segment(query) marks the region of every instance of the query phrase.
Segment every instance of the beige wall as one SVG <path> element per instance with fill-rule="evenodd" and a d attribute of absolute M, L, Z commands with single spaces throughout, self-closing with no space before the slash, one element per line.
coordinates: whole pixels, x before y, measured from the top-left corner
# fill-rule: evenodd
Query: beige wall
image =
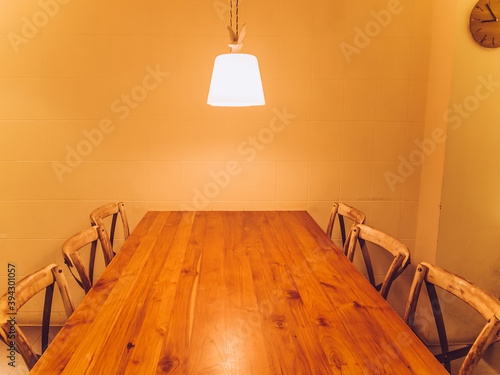
<path fill-rule="evenodd" d="M 434 3 L 431 15 L 432 19 L 432 35 L 429 65 L 429 83 L 427 93 L 425 124 L 422 142 L 426 144 L 425 161 L 422 166 L 419 202 L 419 216 L 417 228 L 417 238 L 415 250 L 412 255 L 414 266 L 422 261 L 434 263 L 436 259 L 436 254 L 441 203 L 445 148 L 446 142 L 447 122 L 443 115 L 448 110 L 451 86 L 452 64 L 454 49 L 454 36 L 456 5 L 456 0 L 444 0 Z M 448 17 L 442 17 L 445 13 Z"/>
<path fill-rule="evenodd" d="M 500 99 L 500 51 L 482 48 L 473 42 L 468 32 L 460 26 L 467 21 L 473 1 L 458 5 L 457 26 L 450 107 L 456 103 L 462 105 L 465 117 L 450 119 L 450 128 L 448 132 L 443 183 L 442 212 L 439 230 L 438 262 L 453 269 L 491 291 L 495 295 L 500 296 L 500 285 L 498 281 L 500 274 L 500 233 L 496 230 L 500 223 L 500 195 L 496 193 L 500 190 L 500 150 L 498 143 L 500 135 L 498 103 Z M 484 81 L 492 81 L 494 85 L 485 85 Z"/>
<path fill-rule="evenodd" d="M 450 117 L 445 155 L 441 213 L 436 260 L 438 264 L 474 282 L 497 297 L 500 297 L 500 231 L 500 194 L 500 151 L 498 144 L 500 136 L 498 104 L 500 100 L 500 50 L 482 48 L 474 42 L 467 27 L 470 12 L 476 1 L 458 1 L 456 24 L 454 28 L 454 52 L 449 107 L 454 111 Z M 463 311 L 454 301 L 444 305 L 443 309 L 449 316 L 450 334 L 457 340 L 466 340 L 477 333 L 484 320 L 471 311 Z M 497 373 L 500 368 L 500 347 L 496 346 L 489 352 L 483 364 L 491 366 Z M 454 108 L 458 105 L 462 106 L 461 113 Z M 497 84 L 484 84 L 490 80 Z"/>
<path fill-rule="evenodd" d="M 220 0 L 123 1 L 67 0 L 45 11 L 36 0 L 1 1 L 0 13 L 0 258 L 17 264 L 18 276 L 25 275 L 52 261 L 61 264 L 60 246 L 65 239 L 88 225 L 88 212 L 102 203 L 117 199 L 126 201 L 132 228 L 148 209 L 282 209 L 307 210 L 324 228 L 332 202 L 341 199 L 365 211 L 369 223 L 402 239 L 413 249 L 415 245 L 420 175 L 415 172 L 394 184 L 393 192 L 385 179 L 385 171 L 397 175 L 402 159 L 406 159 L 423 133 L 430 45 L 429 1 L 374 1 L 370 2 L 242 0 L 240 18 L 249 25 L 244 50 L 259 58 L 267 106 L 255 108 L 212 108 L 206 102 L 213 61 L 218 54 L 227 52 L 227 2 Z M 215 190 L 212 176 L 226 170 L 229 162 L 237 162 L 238 174 Z M 295 115 L 278 134 L 265 130 L 284 112 Z M 26 321 L 36 322 L 39 316 L 37 304 L 27 305 Z M 211 196 L 207 204 L 195 205 L 196 192 L 206 189 Z M 347 61 L 340 47 L 343 41 L 357 48 Z M 0 285 L 6 285 L 6 266 L 0 269 Z M 357 28 L 369 33 L 371 37 L 359 38 Z M 79 300 L 82 296 L 73 282 L 72 290 Z M 251 146 L 251 137 L 261 137 L 258 145 Z M 147 67 L 166 73 L 153 75 Z M 88 142 L 85 132 L 92 135 L 94 144 Z M 406 297 L 396 287 L 394 296 Z M 39 26 L 26 26 L 29 20 Z"/>

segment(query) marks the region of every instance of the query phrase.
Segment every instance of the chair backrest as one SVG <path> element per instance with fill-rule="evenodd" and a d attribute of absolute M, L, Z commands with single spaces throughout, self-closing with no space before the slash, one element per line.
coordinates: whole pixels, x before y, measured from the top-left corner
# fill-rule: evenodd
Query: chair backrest
<path fill-rule="evenodd" d="M 342 240 L 342 244 L 344 247 L 344 251 L 346 254 L 346 241 L 349 237 L 350 231 L 347 236 L 345 227 L 344 216 L 354 222 L 350 230 L 357 224 L 363 224 L 366 218 L 363 212 L 353 207 L 340 202 L 333 203 L 333 205 L 329 221 L 326 232 L 329 238 L 332 238 L 333 229 L 336 217 L 338 216 L 341 233 Z"/>
<path fill-rule="evenodd" d="M 104 228 L 105 232 L 109 239 L 111 246 L 113 246 L 116 224 L 118 215 L 120 215 L 123 227 L 124 238 L 127 239 L 130 234 L 129 226 L 124 204 L 123 202 L 113 202 L 97 208 L 90 213 L 90 220 L 92 225 L 96 225 L 100 227 Z M 103 219 L 112 216 L 112 220 L 110 230 L 111 231 L 107 232 Z"/>
<path fill-rule="evenodd" d="M 43 315 L 42 334 L 42 354 L 48 345 L 48 336 L 50 324 L 50 317 L 54 287 L 56 283 L 60 292 L 68 319 L 75 309 L 70 296 L 68 285 L 61 268 L 55 264 L 49 264 L 38 271 L 24 278 L 17 283 L 13 289 L 9 289 L 0 299 L 0 338 L 10 347 L 14 347 L 16 351 L 20 353 L 24 360 L 29 370 L 31 370 L 37 361 L 38 357 L 36 353 L 24 334 L 12 318 L 27 301 L 40 292 L 45 289 L 45 298 Z"/>
<path fill-rule="evenodd" d="M 391 236 L 383 232 L 363 224 L 358 224 L 352 228 L 350 239 L 347 244 L 347 257 L 352 262 L 354 258 L 355 251 L 357 243 L 359 243 L 370 282 L 376 289 L 380 291 L 381 295 L 386 299 L 393 281 L 403 272 L 410 263 L 410 253 L 407 247 L 402 242 Z M 370 255 L 367 247 L 366 242 L 372 243 L 391 253 L 395 257 L 389 268 L 382 283 L 377 285 L 375 279 Z"/>
<path fill-rule="evenodd" d="M 454 274 L 439 267 L 424 262 L 419 264 L 416 271 L 406 308 L 404 320 L 413 330 L 416 308 L 422 285 L 425 282 L 438 332 L 442 354 L 435 356 L 450 371 L 450 361 L 457 358 L 466 357 L 461 367 L 459 375 L 471 374 L 489 345 L 500 340 L 500 301 L 474 284 Z M 441 309 L 435 286 L 447 291 L 466 303 L 476 310 L 488 321 L 472 345 L 457 350 L 449 351 L 448 342 Z"/>
<path fill-rule="evenodd" d="M 93 285 L 95 258 L 98 240 L 100 241 L 103 252 L 105 264 L 107 266 L 113 258 L 113 252 L 108 238 L 103 227 L 92 226 L 74 235 L 67 240 L 65 242 L 62 247 L 62 251 L 65 263 L 68 267 L 71 273 L 77 282 L 85 291 L 86 294 Z M 79 250 L 89 244 L 91 244 L 88 272 L 83 261 L 79 254 Z M 75 267 L 79 276 L 79 280 L 73 273 L 72 267 Z"/>

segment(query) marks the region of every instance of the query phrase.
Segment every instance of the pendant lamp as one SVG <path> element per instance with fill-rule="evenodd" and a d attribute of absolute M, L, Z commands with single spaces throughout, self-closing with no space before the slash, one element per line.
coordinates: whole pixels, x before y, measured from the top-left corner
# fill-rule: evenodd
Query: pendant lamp
<path fill-rule="evenodd" d="M 230 26 L 228 26 L 231 41 L 229 45 L 231 52 L 217 56 L 215 60 L 207 103 L 212 106 L 235 107 L 240 107 L 264 105 L 265 101 L 258 62 L 256 57 L 248 54 L 244 54 L 240 52 L 243 46 L 243 39 L 246 33 L 246 24 L 242 28 L 241 33 L 239 33 L 238 22 L 239 14 L 238 16 L 239 0 L 236 1 L 236 33 L 232 27 L 232 21 L 233 9 L 231 0 L 231 7 Z"/>

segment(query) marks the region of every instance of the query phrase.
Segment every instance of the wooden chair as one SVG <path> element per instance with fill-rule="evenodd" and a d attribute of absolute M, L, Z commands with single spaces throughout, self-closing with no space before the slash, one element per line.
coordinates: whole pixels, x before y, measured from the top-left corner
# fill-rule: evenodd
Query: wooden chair
<path fill-rule="evenodd" d="M 363 224 L 358 224 L 352 229 L 350 238 L 347 245 L 347 257 L 352 263 L 357 243 L 359 243 L 370 282 L 381 294 L 384 299 L 386 299 L 391 286 L 394 281 L 406 268 L 410 263 L 410 253 L 407 247 L 402 242 L 383 232 Z M 370 255 L 365 242 L 369 242 L 379 246 L 393 255 L 394 259 L 389 268 L 382 283 L 377 285 L 375 279 Z"/>
<path fill-rule="evenodd" d="M 413 330 L 415 312 L 422 285 L 425 282 L 438 332 L 442 354 L 435 356 L 450 373 L 451 369 L 450 361 L 466 356 L 458 375 L 470 375 L 490 344 L 500 340 L 500 301 L 474 284 L 462 278 L 439 267 L 426 263 L 420 263 L 416 271 L 406 308 L 404 320 Z M 487 323 L 473 344 L 460 349 L 449 351 L 447 337 L 441 309 L 435 286 L 445 290 L 468 304 L 486 318 Z"/>
<path fill-rule="evenodd" d="M 98 240 L 100 241 L 103 252 L 105 264 L 107 266 L 113 258 L 113 252 L 108 238 L 103 227 L 93 226 L 74 235 L 65 242 L 62 247 L 62 251 L 65 263 L 68 267 L 71 273 L 79 285 L 84 289 L 85 293 L 88 293 L 93 284 L 95 258 Z M 81 257 L 78 252 L 80 250 L 88 244 L 91 244 L 88 272 Z M 80 278 L 78 279 L 73 272 L 72 267 L 75 267 Z"/>
<path fill-rule="evenodd" d="M 344 251 L 347 255 L 346 240 L 348 240 L 349 236 L 346 236 L 346 231 L 344 217 L 346 217 L 354 222 L 350 230 L 357 224 L 363 224 L 366 218 L 363 212 L 355 208 L 345 204 L 337 202 L 333 205 L 326 233 L 331 239 L 336 216 L 338 216 L 341 233 L 342 240 L 342 244 L 344 247 Z"/>
<path fill-rule="evenodd" d="M 61 268 L 55 264 L 50 264 L 19 281 L 15 286 L 15 290 L 10 290 L 0 298 L 0 337 L 9 347 L 14 346 L 16 351 L 21 354 L 29 370 L 33 368 L 39 357 L 20 328 L 16 325 L 12 325 L 11 320 L 19 310 L 27 301 L 40 292 L 45 289 L 45 298 L 43 314 L 42 333 L 42 354 L 48 346 L 48 338 L 50 323 L 50 318 L 54 288 L 56 283 L 60 292 L 68 319 L 75 309 L 70 296 L 68 285 Z M 9 297 L 15 297 L 15 305 L 9 304 Z M 15 327 L 15 339 L 12 335 L 14 330 L 10 327 Z"/>
<path fill-rule="evenodd" d="M 118 214 L 120 215 L 123 227 L 123 231 L 125 240 L 127 239 L 130 234 L 129 226 L 128 221 L 125 210 L 124 202 L 113 202 L 97 208 L 90 213 L 90 220 L 92 225 L 96 225 L 100 227 L 104 228 L 106 234 L 112 247 L 114 239 L 116 225 Z M 103 219 L 112 216 L 112 221 L 111 225 L 110 232 L 108 233 L 104 224 Z"/>

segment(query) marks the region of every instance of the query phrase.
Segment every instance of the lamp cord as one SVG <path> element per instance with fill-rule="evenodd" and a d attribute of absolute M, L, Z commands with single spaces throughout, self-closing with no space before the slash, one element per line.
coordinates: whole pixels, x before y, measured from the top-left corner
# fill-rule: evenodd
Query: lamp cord
<path fill-rule="evenodd" d="M 236 38 L 238 38 L 239 34 L 239 0 L 236 0 Z M 230 25 L 231 29 L 233 25 L 233 2 L 234 1 L 230 0 Z"/>

